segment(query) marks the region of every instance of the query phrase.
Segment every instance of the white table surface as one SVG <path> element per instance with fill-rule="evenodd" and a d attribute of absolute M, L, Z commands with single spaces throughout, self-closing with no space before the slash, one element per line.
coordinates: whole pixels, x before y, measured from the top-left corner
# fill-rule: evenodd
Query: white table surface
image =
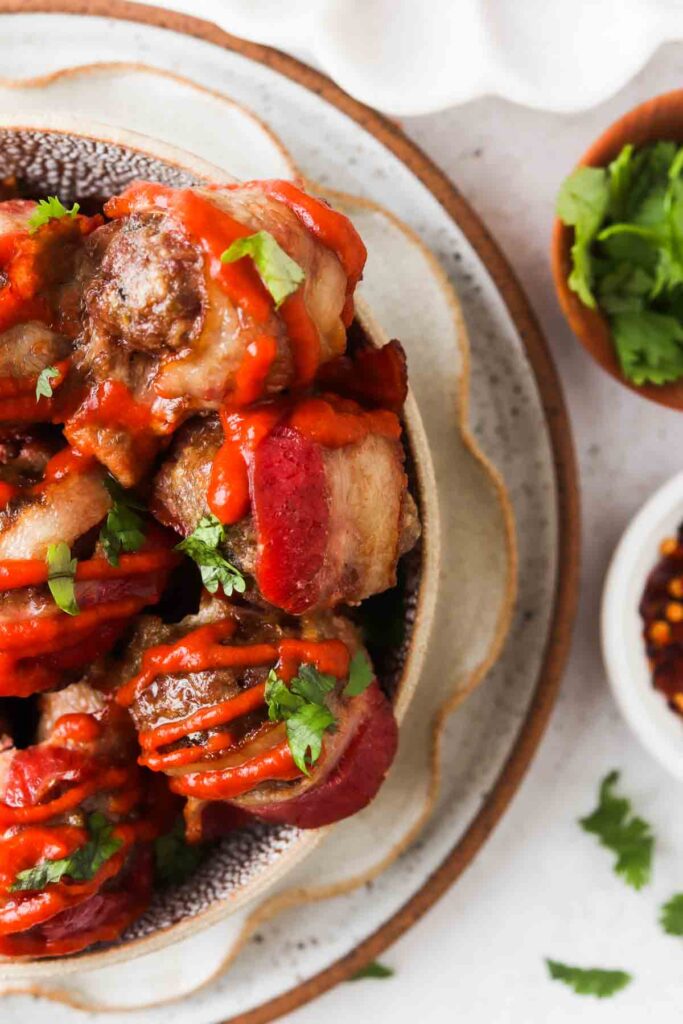
<path fill-rule="evenodd" d="M 441 114 L 406 120 L 402 127 L 449 174 L 488 225 L 514 266 L 536 310 L 562 377 L 573 426 L 582 486 L 583 560 L 581 599 L 572 653 L 557 706 L 533 766 L 506 816 L 469 870 L 426 917 L 381 958 L 397 972 L 391 980 L 347 983 L 285 1019 L 291 1024 L 352 1024 L 389 1020 L 394 1024 L 465 1020 L 470 1024 L 560 1024 L 581 1018 L 584 1024 L 640 1021 L 644 1010 L 659 1024 L 681 1021 L 683 940 L 664 936 L 657 923 L 658 906 L 674 892 L 683 890 L 683 819 L 678 810 L 683 789 L 641 750 L 619 717 L 604 676 L 598 644 L 598 604 L 608 559 L 625 525 L 647 496 L 683 464 L 683 417 L 628 393 L 593 364 L 573 338 L 559 311 L 547 262 L 554 198 L 560 181 L 590 141 L 619 114 L 652 95 L 681 85 L 683 44 L 663 47 L 640 75 L 613 100 L 586 114 L 561 116 L 526 110 L 497 99 L 481 100 Z M 593 807 L 597 781 L 612 767 L 622 768 L 622 785 L 658 836 L 653 884 L 636 894 L 611 873 L 611 856 L 575 825 L 576 818 Z M 609 1001 L 579 997 L 545 975 L 544 956 L 583 966 L 617 967 L 634 973 L 633 985 Z"/>

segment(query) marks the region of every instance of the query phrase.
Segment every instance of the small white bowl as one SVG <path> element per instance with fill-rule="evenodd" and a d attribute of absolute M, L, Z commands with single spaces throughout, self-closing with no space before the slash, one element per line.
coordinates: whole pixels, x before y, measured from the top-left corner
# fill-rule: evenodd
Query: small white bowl
<path fill-rule="evenodd" d="M 629 524 L 614 552 L 604 585 L 601 614 L 601 636 L 603 657 L 608 677 L 616 700 L 628 724 L 647 750 L 676 778 L 683 779 L 683 719 L 669 708 L 666 697 L 654 688 L 642 634 L 643 625 L 638 609 L 647 578 L 660 558 L 659 545 L 663 539 L 676 535 L 679 525 L 683 520 L 683 473 L 679 473 L 653 494 Z"/>

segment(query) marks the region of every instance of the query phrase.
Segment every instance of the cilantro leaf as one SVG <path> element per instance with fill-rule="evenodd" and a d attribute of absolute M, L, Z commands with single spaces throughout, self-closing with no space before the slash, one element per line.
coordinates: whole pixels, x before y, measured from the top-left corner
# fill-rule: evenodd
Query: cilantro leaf
<path fill-rule="evenodd" d="M 154 843 L 155 873 L 158 883 L 163 887 L 181 884 L 195 872 L 205 857 L 205 851 L 201 846 L 188 844 L 186 840 L 184 821 L 181 815 L 176 821 L 170 832 L 157 838 Z"/>
<path fill-rule="evenodd" d="M 614 795 L 613 791 L 619 777 L 618 771 L 611 771 L 600 784 L 598 807 L 588 816 L 580 819 L 579 823 L 584 830 L 597 836 L 601 844 L 618 855 L 613 870 L 629 885 L 639 890 L 650 881 L 654 839 L 649 824 L 639 817 L 631 815 L 631 807 L 628 799 Z"/>
<path fill-rule="evenodd" d="M 215 593 L 221 585 L 226 596 L 231 596 L 233 592 L 244 593 L 247 583 L 241 572 L 224 557 L 218 549 L 227 539 L 224 527 L 214 515 L 207 515 L 200 520 L 192 534 L 176 546 L 176 550 L 185 553 L 198 565 L 204 587 L 211 593 Z"/>
<path fill-rule="evenodd" d="M 297 711 L 304 703 L 304 698 L 294 693 L 276 674 L 272 668 L 267 676 L 264 698 L 268 707 L 269 719 L 273 721 L 283 721 L 291 714 Z"/>
<path fill-rule="evenodd" d="M 309 767 L 316 763 L 322 750 L 322 739 L 325 732 L 336 725 L 336 718 L 326 703 L 326 697 L 333 689 L 336 681 L 333 677 L 319 672 L 314 666 L 306 664 L 300 667 L 297 676 L 293 678 L 288 687 L 271 669 L 266 682 L 265 695 L 270 721 L 285 721 L 288 743 L 296 765 L 304 774 L 309 775 Z"/>
<path fill-rule="evenodd" d="M 613 338 L 622 372 L 637 385 L 647 383 L 662 384 L 675 381 L 683 375 L 683 323 L 674 317 L 646 309 L 634 309 L 616 313 L 611 320 Z"/>
<path fill-rule="evenodd" d="M 52 220 L 56 219 L 60 219 L 66 216 L 73 218 L 79 211 L 80 207 L 78 203 L 74 203 L 71 209 L 67 209 L 59 199 L 55 196 L 50 196 L 45 199 L 39 200 L 37 208 L 28 220 L 28 225 L 30 233 L 35 233 L 38 229 Z"/>
<path fill-rule="evenodd" d="M 247 256 L 252 259 L 265 286 L 274 300 L 277 309 L 289 295 L 294 293 L 305 279 L 305 272 L 281 247 L 269 231 L 261 230 L 249 236 L 236 239 L 221 256 L 222 263 L 231 263 Z"/>
<path fill-rule="evenodd" d="M 574 227 L 575 237 L 571 252 L 573 264 L 569 279 L 569 287 L 578 294 L 584 304 L 595 309 L 596 301 L 592 292 L 593 270 L 590 247 L 604 219 L 610 201 L 607 174 L 604 168 L 578 167 L 562 184 L 557 200 L 556 213 L 565 224 Z"/>
<path fill-rule="evenodd" d="M 395 970 L 377 961 L 374 961 L 367 964 L 353 975 L 349 980 L 354 981 L 370 978 L 371 979 L 386 979 L 394 976 Z"/>
<path fill-rule="evenodd" d="M 114 826 L 100 812 L 89 815 L 88 828 L 91 837 L 85 845 L 77 849 L 67 857 L 51 861 L 46 861 L 18 873 L 10 891 L 27 891 L 42 890 L 48 885 L 56 883 L 67 877 L 73 881 L 88 881 L 95 877 L 100 869 L 122 846 L 123 840 L 114 834 Z"/>
<path fill-rule="evenodd" d="M 585 969 L 568 965 L 549 959 L 545 959 L 549 974 L 552 979 L 561 981 L 573 989 L 579 995 L 590 995 L 600 999 L 612 996 L 627 986 L 632 980 L 632 976 L 626 972 L 619 970 L 606 970 L 598 968 Z"/>
<path fill-rule="evenodd" d="M 76 600 L 74 583 L 77 564 L 77 559 L 72 559 L 69 546 L 64 541 L 48 545 L 46 561 L 48 568 L 48 586 L 55 602 L 62 611 L 73 616 L 78 615 L 80 610 Z"/>
<path fill-rule="evenodd" d="M 35 395 L 37 401 L 42 397 L 51 398 L 53 394 L 52 381 L 60 376 L 59 370 L 53 366 L 48 366 L 41 371 L 36 381 Z"/>
<path fill-rule="evenodd" d="M 327 695 L 333 690 L 336 684 L 336 680 L 334 676 L 322 673 L 314 666 L 310 664 L 302 664 L 299 669 L 297 676 L 292 679 L 290 686 L 291 691 L 305 701 L 323 706 Z"/>
<path fill-rule="evenodd" d="M 374 679 L 374 672 L 367 657 L 364 653 L 365 652 L 358 650 L 351 659 L 348 682 L 343 692 L 344 696 L 352 697 L 357 696 L 364 692 Z"/>
<path fill-rule="evenodd" d="M 144 545 L 146 537 L 144 519 L 137 513 L 143 508 L 133 496 L 128 494 L 113 478 L 107 477 L 104 484 L 113 500 L 113 504 L 107 515 L 105 523 L 101 529 L 99 537 L 107 561 L 114 566 L 118 566 L 121 552 L 131 553 L 138 551 Z"/>
<path fill-rule="evenodd" d="M 296 766 L 305 774 L 309 775 L 309 767 L 315 764 L 319 758 L 322 748 L 322 739 L 324 732 L 336 723 L 336 719 L 330 710 L 325 706 L 310 703 L 304 705 L 286 719 L 286 730 L 288 743 Z"/>
<path fill-rule="evenodd" d="M 558 216 L 575 230 L 569 285 L 591 309 L 597 305 L 608 317 L 622 375 L 637 385 L 665 385 L 683 377 L 683 148 L 672 142 L 662 141 L 635 149 L 631 143 L 625 146 L 606 169 L 580 168 L 565 180 L 558 198 Z"/>
<path fill-rule="evenodd" d="M 683 893 L 677 893 L 670 900 L 661 907 L 660 918 L 660 923 L 664 931 L 668 934 L 678 936 L 683 936 Z"/>

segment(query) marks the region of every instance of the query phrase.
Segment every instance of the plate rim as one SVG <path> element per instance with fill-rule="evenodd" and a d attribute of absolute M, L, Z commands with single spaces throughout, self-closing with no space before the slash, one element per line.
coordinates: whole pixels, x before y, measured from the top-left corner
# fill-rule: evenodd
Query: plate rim
<path fill-rule="evenodd" d="M 519 334 L 537 386 L 550 441 L 555 480 L 558 515 L 557 573 L 547 637 L 529 708 L 512 748 L 486 799 L 470 826 L 437 868 L 409 900 L 351 952 L 289 990 L 259 1006 L 225 1020 L 221 1024 L 266 1024 L 314 999 L 373 960 L 423 916 L 473 860 L 504 813 L 526 774 L 545 730 L 557 696 L 570 645 L 578 599 L 580 552 L 579 484 L 572 433 L 559 376 L 540 325 L 515 272 L 482 220 L 448 177 L 393 121 L 350 96 L 322 73 L 277 50 L 233 36 L 213 24 L 190 15 L 124 0 L 0 0 L 0 14 L 55 13 L 106 17 L 150 25 L 191 36 L 238 53 L 302 85 L 352 119 L 397 157 L 427 188 L 466 237 L 487 270 Z"/>

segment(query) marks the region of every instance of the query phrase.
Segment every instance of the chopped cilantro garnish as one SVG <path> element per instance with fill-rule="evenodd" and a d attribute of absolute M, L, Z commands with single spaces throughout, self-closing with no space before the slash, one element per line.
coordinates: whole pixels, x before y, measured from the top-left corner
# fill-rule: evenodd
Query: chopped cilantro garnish
<path fill-rule="evenodd" d="M 206 852 L 202 846 L 188 844 L 186 840 L 184 822 L 183 818 L 179 816 L 170 832 L 157 838 L 154 843 L 155 865 L 155 872 L 157 879 L 161 886 L 179 885 L 192 875 L 204 858 Z"/>
<path fill-rule="evenodd" d="M 119 565 L 119 554 L 137 552 L 143 545 L 146 539 L 144 519 L 138 514 L 143 508 L 134 497 L 128 493 L 111 477 L 106 477 L 105 484 L 113 502 L 99 536 L 107 561 L 114 566 Z"/>
<path fill-rule="evenodd" d="M 48 586 L 55 602 L 60 609 L 71 616 L 79 615 L 79 609 L 75 595 L 75 575 L 77 564 L 77 559 L 71 557 L 70 547 L 62 541 L 48 546 L 46 561 L 48 568 Z"/>
<path fill-rule="evenodd" d="M 282 248 L 269 231 L 261 230 L 249 236 L 236 239 L 222 255 L 220 260 L 224 263 L 231 263 L 248 256 L 252 259 L 265 286 L 275 301 L 277 309 L 285 299 L 296 291 L 305 278 L 304 271 Z"/>
<path fill-rule="evenodd" d="M 227 596 L 231 596 L 233 592 L 244 593 L 247 584 L 242 573 L 221 554 L 219 547 L 227 538 L 224 527 L 214 515 L 209 515 L 202 518 L 193 532 L 183 541 L 177 545 L 176 550 L 185 553 L 198 565 L 204 587 L 211 593 L 215 593 L 220 585 Z"/>
<path fill-rule="evenodd" d="M 10 891 L 42 890 L 48 885 L 59 882 L 66 877 L 73 881 L 89 881 L 95 876 L 105 862 L 111 858 L 122 846 L 123 840 L 114 835 L 114 826 L 99 811 L 89 815 L 88 828 L 91 837 L 84 846 L 80 847 L 67 857 L 51 861 L 45 861 L 33 867 L 19 872 Z"/>
<path fill-rule="evenodd" d="M 37 207 L 28 222 L 29 231 L 32 233 L 36 232 L 42 226 L 55 219 L 60 219 L 66 216 L 74 218 L 79 211 L 80 207 L 78 203 L 74 203 L 71 209 L 67 209 L 57 196 L 51 196 L 47 198 L 39 200 Z"/>
<path fill-rule="evenodd" d="M 36 401 L 42 397 L 51 398 L 53 394 L 52 380 L 59 378 L 59 370 L 53 366 L 48 366 L 41 371 L 37 378 L 35 391 Z"/>
<path fill-rule="evenodd" d="M 309 774 L 309 767 L 316 763 L 322 750 L 322 739 L 325 732 L 336 725 L 336 718 L 326 704 L 326 698 L 335 686 L 335 678 L 319 672 L 313 665 L 305 664 L 300 667 L 298 675 L 291 680 L 289 686 L 278 678 L 274 670 L 270 671 L 266 685 L 265 698 L 268 707 L 269 717 L 272 721 L 285 721 L 288 743 L 296 765 L 304 774 Z"/>

